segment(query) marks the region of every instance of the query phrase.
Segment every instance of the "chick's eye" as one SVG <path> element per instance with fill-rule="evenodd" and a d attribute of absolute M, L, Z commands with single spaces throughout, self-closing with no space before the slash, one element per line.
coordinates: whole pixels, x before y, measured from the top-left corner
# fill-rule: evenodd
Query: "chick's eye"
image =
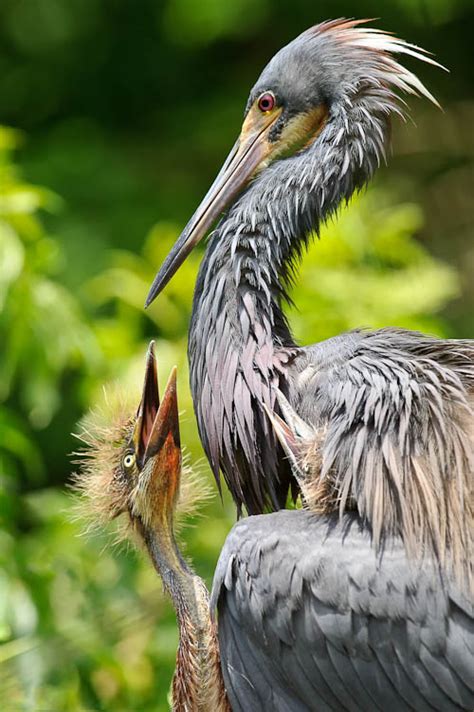
<path fill-rule="evenodd" d="M 123 459 L 123 463 L 124 467 L 128 469 L 128 468 L 132 467 L 135 461 L 135 456 L 133 453 L 129 453 L 125 455 Z"/>
<path fill-rule="evenodd" d="M 270 92 L 264 92 L 259 98 L 257 104 L 259 109 L 263 112 L 267 112 L 271 111 L 274 107 L 276 102 L 274 94 Z"/>

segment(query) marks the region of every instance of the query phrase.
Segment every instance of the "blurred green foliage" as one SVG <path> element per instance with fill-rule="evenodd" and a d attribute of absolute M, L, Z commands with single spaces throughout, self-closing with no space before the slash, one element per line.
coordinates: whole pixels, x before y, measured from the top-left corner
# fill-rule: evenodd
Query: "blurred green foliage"
<path fill-rule="evenodd" d="M 156 269 L 209 184 L 237 132 L 248 89 L 273 52 L 311 23 L 330 17 L 354 14 L 349 0 L 321 0 L 317 9 L 305 0 L 273 4 L 265 0 L 237 0 L 232 3 L 183 0 L 86 0 L 4 0 L 0 7 L 0 237 L 0 707 L 7 710 L 165 710 L 177 639 L 173 610 L 162 595 L 160 583 L 142 555 L 124 547 L 106 547 L 109 536 L 80 537 L 81 525 L 71 518 L 72 505 L 66 486 L 72 468 L 70 454 L 78 445 L 70 435 L 84 411 L 103 399 L 102 386 L 114 380 L 138 399 L 148 339 L 156 337 L 161 379 L 178 363 L 183 438 L 195 462 L 202 456 L 187 385 L 186 334 L 196 270 L 202 253 L 193 254 L 157 302 L 145 313 L 142 304 Z M 416 124 L 394 127 L 395 156 L 373 184 L 328 226 L 305 258 L 293 297 L 297 307 L 288 313 L 297 338 L 308 343 L 357 326 L 398 325 L 453 336 L 467 336 L 472 326 L 472 199 L 474 106 L 470 78 L 474 8 L 470 0 L 394 0 L 384 5 L 381 25 L 431 50 L 452 70 L 450 76 L 422 66 L 416 69 L 445 106 L 445 114 L 414 101 Z M 209 584 L 217 557 L 235 513 L 227 495 L 204 506 L 205 522 L 184 531 L 185 549 Z M 356 11 L 361 16 L 381 16 L 376 0 L 361 0 Z M 206 465 L 201 465 L 203 479 L 211 478 Z"/>

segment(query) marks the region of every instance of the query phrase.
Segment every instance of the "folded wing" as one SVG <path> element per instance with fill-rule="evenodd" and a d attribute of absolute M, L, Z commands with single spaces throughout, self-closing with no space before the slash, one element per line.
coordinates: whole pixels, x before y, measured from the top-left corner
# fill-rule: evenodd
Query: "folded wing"
<path fill-rule="evenodd" d="M 301 509 L 248 518 L 238 523 L 227 538 L 216 572 L 211 603 L 218 609 L 219 640 L 224 678 L 233 710 L 301 711 L 306 710 L 379 710 L 386 712 L 474 709 L 474 634 L 473 603 L 428 560 L 413 566 L 407 559 L 405 548 L 398 539 L 386 543 L 383 554 L 376 555 L 369 536 L 356 514 L 317 516 Z"/>

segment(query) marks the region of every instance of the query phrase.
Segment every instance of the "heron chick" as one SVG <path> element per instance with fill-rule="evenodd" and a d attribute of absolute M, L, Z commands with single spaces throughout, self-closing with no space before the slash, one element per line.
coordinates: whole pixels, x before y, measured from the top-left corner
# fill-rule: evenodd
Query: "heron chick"
<path fill-rule="evenodd" d="M 128 526 L 143 543 L 175 607 L 179 628 L 179 643 L 172 687 L 173 710 L 225 711 L 229 709 L 220 667 L 220 660 L 216 629 L 209 612 L 209 593 L 203 580 L 195 574 L 180 552 L 175 536 L 176 507 L 189 511 L 196 494 L 196 483 L 188 474 L 180 497 L 182 466 L 176 384 L 176 367 L 172 370 L 161 403 L 159 396 L 157 366 L 152 342 L 148 350 L 142 398 L 135 418 L 122 412 L 113 425 L 86 427 L 81 437 L 89 447 L 82 455 L 82 466 L 75 478 L 75 488 L 81 495 L 81 509 L 99 521 L 114 519 L 122 514 L 128 517 Z"/>

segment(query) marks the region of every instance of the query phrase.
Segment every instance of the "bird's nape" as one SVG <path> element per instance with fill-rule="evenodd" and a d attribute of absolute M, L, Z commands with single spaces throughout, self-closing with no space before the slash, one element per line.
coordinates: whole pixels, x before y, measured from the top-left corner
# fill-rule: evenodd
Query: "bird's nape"
<path fill-rule="evenodd" d="M 163 263 L 150 289 L 146 302 L 148 307 L 166 285 L 195 246 L 252 179 L 272 162 L 310 149 L 321 134 L 326 124 L 343 115 L 352 104 L 361 103 L 360 112 L 367 113 L 368 127 L 352 127 L 346 118 L 333 136 L 326 138 L 342 149 L 344 133 L 360 135 L 356 148 L 362 165 L 362 155 L 370 148 L 378 162 L 385 157 L 385 135 L 378 121 L 371 122 L 371 112 L 379 113 L 387 120 L 390 114 L 405 115 L 405 109 L 398 92 L 424 96 L 439 107 L 436 100 L 415 74 L 396 61 L 395 55 L 400 53 L 441 68 L 423 49 L 376 29 L 360 27 L 370 20 L 350 20 L 341 19 L 322 23 L 307 30 L 277 53 L 264 70 L 250 94 L 240 135 L 211 187 Z M 363 184 L 371 175 L 367 175 L 360 178 Z"/>

